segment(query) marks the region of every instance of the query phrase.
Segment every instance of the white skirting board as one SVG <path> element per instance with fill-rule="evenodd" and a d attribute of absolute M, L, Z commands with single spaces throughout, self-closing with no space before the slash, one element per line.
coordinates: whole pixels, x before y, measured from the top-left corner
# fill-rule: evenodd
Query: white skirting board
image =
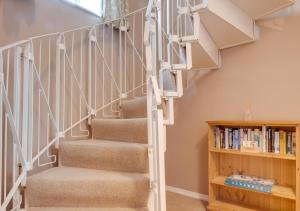
<path fill-rule="evenodd" d="M 206 201 L 208 201 L 208 195 L 203 194 L 190 191 L 175 187 L 170 186 L 166 186 L 166 191 L 175 193 L 185 196 L 201 200 Z"/>

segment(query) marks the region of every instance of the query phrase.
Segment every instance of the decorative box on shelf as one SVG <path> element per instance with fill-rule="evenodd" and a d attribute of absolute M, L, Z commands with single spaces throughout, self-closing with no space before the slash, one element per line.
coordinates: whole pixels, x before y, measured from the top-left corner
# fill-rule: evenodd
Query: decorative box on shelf
<path fill-rule="evenodd" d="M 233 175 L 226 178 L 224 183 L 227 185 L 241 188 L 248 189 L 260 192 L 269 193 L 271 193 L 273 185 L 274 185 L 274 180 L 261 179 L 261 178 L 254 177 L 242 175 Z"/>

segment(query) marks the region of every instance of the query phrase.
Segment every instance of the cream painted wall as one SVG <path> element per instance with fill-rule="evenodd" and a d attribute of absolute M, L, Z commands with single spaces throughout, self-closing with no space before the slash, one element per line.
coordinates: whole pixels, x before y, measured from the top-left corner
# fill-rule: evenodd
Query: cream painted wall
<path fill-rule="evenodd" d="M 91 25 L 99 21 L 98 17 L 82 11 L 65 3 L 61 0 L 21 0 L 0 0 L 0 24 L 1 28 L 0 33 L 0 46 L 33 36 L 49 33 L 63 31 L 87 25 Z"/>
<path fill-rule="evenodd" d="M 192 191 L 207 194 L 208 171 L 207 134 L 207 120 L 243 120 L 246 108 L 250 106 L 253 120 L 300 120 L 300 99 L 299 95 L 300 85 L 300 16 L 292 12 L 293 16 L 287 17 L 278 16 L 274 19 L 268 19 L 261 22 L 261 38 L 255 43 L 229 49 L 222 51 L 222 68 L 219 70 L 194 73 L 194 78 L 190 83 L 189 88 L 185 90 L 184 97 L 177 100 L 175 126 L 167 129 L 167 153 L 166 157 L 167 177 L 167 184 Z"/>
<path fill-rule="evenodd" d="M 92 25 L 100 21 L 100 19 L 96 16 L 82 11 L 75 7 L 71 6 L 62 0 L 0 0 L 0 24 L 1 28 L 0 33 L 0 46 L 21 40 L 29 37 L 48 33 L 59 32 L 83 26 Z M 129 0 L 129 10 L 133 11 L 146 5 L 147 0 L 140 0 L 137 2 L 134 0 Z"/>

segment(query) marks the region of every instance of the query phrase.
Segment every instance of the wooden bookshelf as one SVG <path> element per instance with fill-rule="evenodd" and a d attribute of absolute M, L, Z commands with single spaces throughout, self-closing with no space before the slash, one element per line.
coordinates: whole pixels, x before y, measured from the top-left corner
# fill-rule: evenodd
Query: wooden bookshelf
<path fill-rule="evenodd" d="M 209 177 L 209 201 L 208 210 L 236 211 L 238 210 L 245 211 L 264 210 L 273 211 L 277 210 L 288 211 L 300 211 L 300 143 L 300 122 L 295 121 L 291 122 L 257 121 L 248 122 L 244 121 L 208 121 L 209 129 L 208 133 L 209 161 L 208 165 Z M 214 133 L 215 127 L 232 128 L 260 128 L 265 126 L 280 130 L 286 130 L 296 132 L 296 155 L 284 155 L 272 153 L 253 152 L 244 152 L 236 150 L 215 148 L 215 138 Z M 267 179 L 273 179 L 276 183 L 273 187 L 271 193 L 264 193 L 253 190 L 230 186 L 225 184 L 225 180 L 227 177 L 237 173 L 241 173 L 245 175 L 254 176 Z"/>

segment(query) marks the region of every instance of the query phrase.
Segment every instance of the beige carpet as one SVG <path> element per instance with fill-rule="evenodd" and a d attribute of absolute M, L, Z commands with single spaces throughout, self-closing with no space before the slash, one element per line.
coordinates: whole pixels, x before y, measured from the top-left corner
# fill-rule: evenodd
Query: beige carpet
<path fill-rule="evenodd" d="M 203 202 L 199 200 L 187 197 L 177 194 L 169 192 L 167 192 L 167 211 L 204 211 L 206 210 L 207 202 Z"/>
<path fill-rule="evenodd" d="M 203 202 L 199 200 L 183 196 L 178 194 L 167 192 L 167 211 L 206 211 L 207 202 Z M 119 208 L 68 208 L 59 208 L 55 207 L 57 208 L 32 208 L 27 211 L 145 211 L 148 209 L 131 209 L 123 208 L 125 209 Z"/>
<path fill-rule="evenodd" d="M 97 211 L 147 211 L 147 207 L 150 190 L 150 183 L 148 175 L 148 151 L 145 144 L 148 143 L 146 109 L 146 103 L 145 98 L 137 98 L 121 104 L 123 119 L 93 119 L 91 127 L 92 139 L 88 140 L 66 141 L 60 143 L 59 152 L 59 166 L 31 176 L 27 179 L 26 194 L 26 206 L 28 211 Z M 172 193 L 167 193 L 167 211 L 198 211 L 205 210 L 204 205 L 201 201 L 193 199 Z"/>

